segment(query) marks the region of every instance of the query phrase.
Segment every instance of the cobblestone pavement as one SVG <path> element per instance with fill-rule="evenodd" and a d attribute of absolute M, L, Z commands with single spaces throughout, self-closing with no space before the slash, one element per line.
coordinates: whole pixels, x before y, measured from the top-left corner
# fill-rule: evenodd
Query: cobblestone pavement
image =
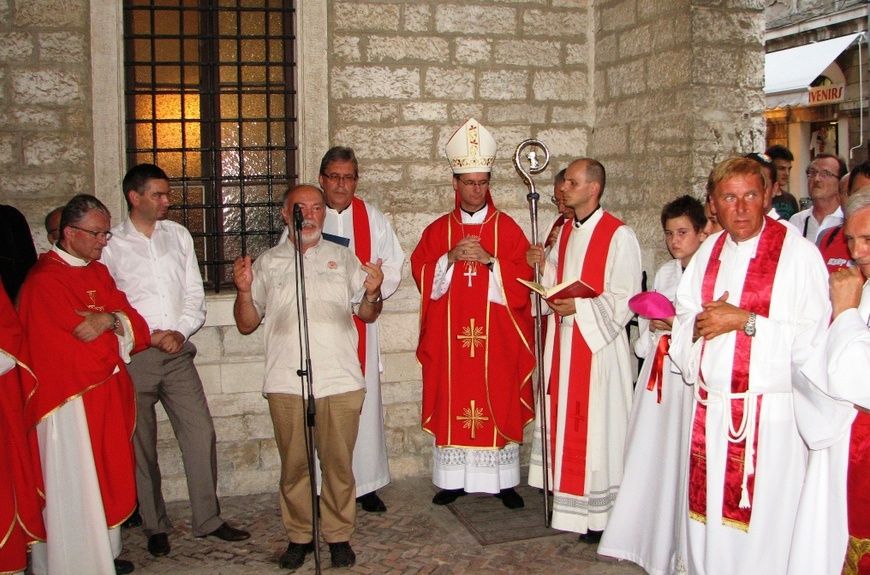
<path fill-rule="evenodd" d="M 340 570 L 330 567 L 328 546 L 321 544 L 322 572 L 398 575 L 425 574 L 437 575 L 470 574 L 638 575 L 644 572 L 630 563 L 602 561 L 596 558 L 594 546 L 578 542 L 576 534 L 565 534 L 497 545 L 481 546 L 448 509 L 430 504 L 434 490 L 428 478 L 413 478 L 394 482 L 378 492 L 389 508 L 386 514 L 370 514 L 359 510 L 356 531 L 351 542 L 358 558 L 355 567 Z M 133 561 L 138 575 L 161 574 L 184 575 L 227 575 L 287 573 L 278 567 L 277 561 L 287 542 L 281 525 L 277 494 L 222 497 L 222 515 L 233 525 L 251 531 L 252 539 L 239 543 L 228 543 L 212 538 L 198 539 L 190 534 L 189 507 L 186 502 L 171 503 L 168 510 L 175 527 L 170 536 L 172 551 L 167 557 L 153 558 L 146 550 L 146 538 L 140 529 L 125 530 L 123 558 Z M 297 574 L 315 573 L 313 555 L 309 555 Z"/>

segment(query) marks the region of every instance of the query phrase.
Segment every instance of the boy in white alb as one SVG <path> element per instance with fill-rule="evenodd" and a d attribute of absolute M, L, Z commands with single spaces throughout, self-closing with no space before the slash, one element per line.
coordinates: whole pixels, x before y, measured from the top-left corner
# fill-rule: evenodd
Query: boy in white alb
<path fill-rule="evenodd" d="M 640 335 L 634 345 L 635 354 L 645 360 L 636 384 L 626 443 L 623 481 L 597 553 L 631 561 L 639 565 L 652 575 L 671 573 L 683 559 L 679 549 L 679 523 L 674 520 L 683 505 L 679 505 L 680 463 L 688 435 L 683 415 L 691 405 L 691 388 L 685 385 L 678 371 L 667 356 L 673 318 L 638 310 Z M 673 301 L 684 269 L 705 238 L 704 228 L 707 222 L 703 205 L 695 198 L 685 195 L 665 205 L 660 216 L 668 250 L 674 258 L 661 266 L 654 276 L 653 290 Z"/>

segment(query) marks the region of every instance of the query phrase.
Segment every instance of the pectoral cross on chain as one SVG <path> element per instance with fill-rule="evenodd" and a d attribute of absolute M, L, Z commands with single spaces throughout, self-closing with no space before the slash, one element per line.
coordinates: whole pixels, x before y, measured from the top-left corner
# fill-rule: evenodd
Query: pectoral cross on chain
<path fill-rule="evenodd" d="M 472 288 L 472 278 L 478 274 L 476 270 L 477 266 L 472 263 L 466 263 L 466 271 L 462 275 L 468 278 L 467 286 Z"/>
<path fill-rule="evenodd" d="M 476 430 L 484 425 L 482 423 L 490 418 L 483 415 L 483 408 L 476 408 L 476 401 L 471 399 L 469 408 L 463 408 L 463 415 L 459 416 L 456 416 L 456 419 L 464 422 L 463 428 L 471 430 L 471 438 L 476 439 Z"/>

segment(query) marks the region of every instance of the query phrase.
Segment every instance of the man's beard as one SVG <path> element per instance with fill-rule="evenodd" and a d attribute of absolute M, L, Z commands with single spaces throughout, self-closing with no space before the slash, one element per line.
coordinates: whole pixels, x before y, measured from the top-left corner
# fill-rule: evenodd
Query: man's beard
<path fill-rule="evenodd" d="M 315 243 L 320 239 L 322 232 L 321 227 L 313 220 L 307 219 L 303 221 L 300 233 L 302 245 L 310 245 Z"/>

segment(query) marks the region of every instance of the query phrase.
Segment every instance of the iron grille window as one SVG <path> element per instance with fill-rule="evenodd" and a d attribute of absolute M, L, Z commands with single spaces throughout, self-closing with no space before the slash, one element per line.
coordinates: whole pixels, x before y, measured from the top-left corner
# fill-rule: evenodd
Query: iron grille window
<path fill-rule="evenodd" d="M 240 254 L 258 255 L 276 243 L 283 226 L 280 215 L 280 198 L 288 184 L 296 180 L 294 13 L 293 0 L 124 0 L 125 86 L 128 166 L 144 162 L 156 163 L 168 173 L 172 187 L 172 206 L 169 217 L 187 227 L 192 234 L 206 286 L 216 291 L 231 285 L 232 260 Z"/>

